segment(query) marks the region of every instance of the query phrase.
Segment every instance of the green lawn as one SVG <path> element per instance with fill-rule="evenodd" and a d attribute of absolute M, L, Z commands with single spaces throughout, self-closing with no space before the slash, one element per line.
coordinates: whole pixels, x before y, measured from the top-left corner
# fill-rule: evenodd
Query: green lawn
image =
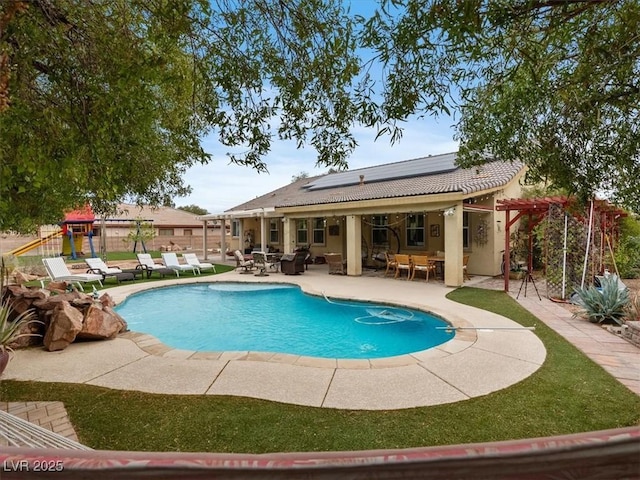
<path fill-rule="evenodd" d="M 470 288 L 462 288 L 449 293 L 450 299 L 496 312 L 527 326 L 536 325 L 535 332 L 545 344 L 549 354 L 545 364 L 531 377 L 505 390 L 459 403 L 430 407 L 378 412 L 333 410 L 287 405 L 266 401 L 232 397 L 160 395 L 118 391 L 82 385 L 5 381 L 0 382 L 0 401 L 60 400 L 64 402 L 82 442 L 96 449 L 170 451 L 253 452 L 350 450 L 412 447 L 537 437 L 636 425 L 640 422 L 640 398 L 619 383 L 598 366 L 502 292 Z"/>

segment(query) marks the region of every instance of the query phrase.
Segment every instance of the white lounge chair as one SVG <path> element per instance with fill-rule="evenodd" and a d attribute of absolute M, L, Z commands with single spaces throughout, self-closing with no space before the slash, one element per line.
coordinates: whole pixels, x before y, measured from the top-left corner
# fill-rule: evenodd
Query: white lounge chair
<path fill-rule="evenodd" d="M 121 269 L 117 267 L 110 267 L 100 258 L 85 258 L 85 262 L 91 271 L 91 273 L 99 273 L 105 276 L 109 276 L 117 274 L 122 273 Z"/>
<path fill-rule="evenodd" d="M 199 273 L 204 270 L 213 270 L 214 273 L 216 273 L 215 265 L 205 262 L 200 262 L 196 254 L 194 253 L 183 253 L 182 256 L 188 264 L 196 268 Z"/>
<path fill-rule="evenodd" d="M 52 281 L 62 281 L 75 283 L 79 286 L 80 290 L 85 291 L 81 283 L 98 282 L 102 288 L 102 281 L 103 277 L 101 274 L 89 273 L 84 273 L 72 274 L 69 270 L 62 257 L 53 257 L 51 258 L 43 258 L 42 260 L 48 274 Z"/>
<path fill-rule="evenodd" d="M 200 272 L 195 266 L 187 264 L 180 264 L 176 253 L 172 252 L 165 252 L 161 254 L 165 267 L 173 270 L 177 272 L 186 271 L 191 271 L 195 275 Z"/>
<path fill-rule="evenodd" d="M 155 263 L 150 254 L 146 253 L 138 253 L 137 256 L 139 264 L 139 268 L 147 272 L 147 277 L 149 277 L 154 271 L 158 271 L 162 276 L 163 271 L 168 271 L 168 267 L 164 265 Z M 179 272 L 177 270 L 173 270 L 176 274 L 176 276 L 179 276 Z"/>

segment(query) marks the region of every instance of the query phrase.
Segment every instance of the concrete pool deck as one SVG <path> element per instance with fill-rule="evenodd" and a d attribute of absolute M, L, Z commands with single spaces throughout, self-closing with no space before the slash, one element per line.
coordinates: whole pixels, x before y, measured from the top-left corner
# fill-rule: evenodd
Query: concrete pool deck
<path fill-rule="evenodd" d="M 450 301 L 444 297 L 451 289 L 438 282 L 409 281 L 376 276 L 348 277 L 328 275 L 326 266 L 313 266 L 302 275 L 294 276 L 273 273 L 266 277 L 231 272 L 202 278 L 194 277 L 127 285 L 109 289 L 109 293 L 118 304 L 129 295 L 146 289 L 185 283 L 236 282 L 281 282 L 299 285 L 305 292 L 343 299 L 358 299 L 397 304 L 429 311 L 450 321 L 454 326 L 480 328 L 458 331 L 453 340 L 425 351 L 385 359 L 357 360 L 326 359 L 258 352 L 199 352 L 171 349 L 149 335 L 129 332 L 111 341 L 75 343 L 60 352 L 47 352 L 41 349 L 18 350 L 3 375 L 3 379 L 80 383 L 118 389 L 168 394 L 195 394 L 244 396 L 300 405 L 343 409 L 386 410 L 451 403 L 487 394 L 510 386 L 528 377 L 542 365 L 546 356 L 545 348 L 535 333 L 502 316 Z"/>

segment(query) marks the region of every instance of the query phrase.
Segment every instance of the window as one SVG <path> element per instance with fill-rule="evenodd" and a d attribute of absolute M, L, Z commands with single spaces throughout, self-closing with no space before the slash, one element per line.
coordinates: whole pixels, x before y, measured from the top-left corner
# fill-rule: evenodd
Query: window
<path fill-rule="evenodd" d="M 235 219 L 231 221 L 231 231 L 232 237 L 239 237 L 240 235 L 240 224 L 239 220 Z"/>
<path fill-rule="evenodd" d="M 304 245 L 308 244 L 308 240 L 307 221 L 306 219 L 296 220 L 296 240 L 298 245 Z"/>
<path fill-rule="evenodd" d="M 406 231 L 407 245 L 408 247 L 417 246 L 425 246 L 425 217 L 421 214 L 409 214 L 406 218 Z"/>
<path fill-rule="evenodd" d="M 313 244 L 325 244 L 325 222 L 324 218 L 313 218 Z"/>
<path fill-rule="evenodd" d="M 280 222 L 281 223 L 280 219 L 271 219 L 269 229 L 270 227 L 269 236 L 269 243 L 272 244 L 279 244 L 279 230 L 278 226 Z"/>
<path fill-rule="evenodd" d="M 469 225 L 469 212 L 463 212 L 463 226 L 462 231 L 463 239 L 463 248 L 467 250 L 470 246 L 470 238 L 469 234 L 470 230 Z"/>
<path fill-rule="evenodd" d="M 383 246 L 388 247 L 389 243 L 388 240 L 387 217 L 382 215 L 374 215 L 372 218 L 372 244 L 375 246 Z"/>
<path fill-rule="evenodd" d="M 158 233 L 159 236 L 173 236 L 174 234 L 174 229 L 170 228 L 159 228 Z"/>
<path fill-rule="evenodd" d="M 193 234 L 193 233 L 192 229 L 184 229 L 183 231 L 183 235 L 186 236 L 192 236 Z"/>

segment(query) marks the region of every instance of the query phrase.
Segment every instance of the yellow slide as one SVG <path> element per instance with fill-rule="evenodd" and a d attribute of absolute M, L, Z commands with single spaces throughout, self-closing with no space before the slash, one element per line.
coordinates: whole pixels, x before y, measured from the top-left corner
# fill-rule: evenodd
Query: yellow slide
<path fill-rule="evenodd" d="M 21 255 L 33 249 L 43 245 L 55 238 L 63 235 L 63 231 L 61 229 L 44 237 L 39 238 L 29 242 L 8 252 L 11 255 Z"/>

